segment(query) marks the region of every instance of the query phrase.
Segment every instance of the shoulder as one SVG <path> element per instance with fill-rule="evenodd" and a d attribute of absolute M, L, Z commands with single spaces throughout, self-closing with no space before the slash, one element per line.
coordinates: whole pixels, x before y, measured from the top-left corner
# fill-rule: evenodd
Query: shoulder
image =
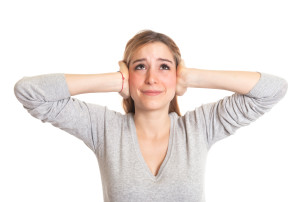
<path fill-rule="evenodd" d="M 195 110 L 188 111 L 182 116 L 180 116 L 176 113 L 174 112 L 170 113 L 170 114 L 176 122 L 184 127 L 188 126 L 197 126 L 202 122 L 204 116 L 203 109 L 206 106 L 202 105 L 201 106 L 194 109 Z"/>

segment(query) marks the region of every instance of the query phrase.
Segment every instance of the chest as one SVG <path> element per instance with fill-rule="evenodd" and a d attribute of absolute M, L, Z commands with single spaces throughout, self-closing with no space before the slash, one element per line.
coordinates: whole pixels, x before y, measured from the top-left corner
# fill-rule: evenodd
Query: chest
<path fill-rule="evenodd" d="M 157 141 L 138 140 L 141 153 L 145 162 L 153 175 L 156 176 L 158 172 L 160 167 L 164 160 L 166 156 L 168 148 L 168 144 L 169 140 L 168 137 L 164 138 L 164 139 Z"/>

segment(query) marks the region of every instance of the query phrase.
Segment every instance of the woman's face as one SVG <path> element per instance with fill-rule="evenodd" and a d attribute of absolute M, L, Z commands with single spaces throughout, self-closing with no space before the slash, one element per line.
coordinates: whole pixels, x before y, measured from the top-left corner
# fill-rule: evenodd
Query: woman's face
<path fill-rule="evenodd" d="M 131 96 L 135 103 L 135 108 L 142 110 L 156 110 L 169 108 L 170 101 L 174 98 L 175 94 L 176 86 L 176 65 L 171 52 L 167 46 L 163 43 L 159 42 L 154 42 L 145 45 L 138 49 L 133 56 L 129 65 L 129 84 L 130 92 Z"/>

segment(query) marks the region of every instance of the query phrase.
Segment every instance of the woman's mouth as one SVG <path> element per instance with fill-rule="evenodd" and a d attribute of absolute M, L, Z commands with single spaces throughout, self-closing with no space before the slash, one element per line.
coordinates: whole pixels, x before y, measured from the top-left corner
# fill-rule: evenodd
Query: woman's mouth
<path fill-rule="evenodd" d="M 152 90 L 145 90 L 147 91 L 142 91 L 143 94 L 150 96 L 154 96 L 158 95 L 162 93 L 162 91 Z"/>

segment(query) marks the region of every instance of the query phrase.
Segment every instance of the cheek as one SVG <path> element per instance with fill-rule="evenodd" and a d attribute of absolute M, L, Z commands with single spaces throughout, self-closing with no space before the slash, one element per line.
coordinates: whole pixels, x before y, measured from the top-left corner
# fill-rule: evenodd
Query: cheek
<path fill-rule="evenodd" d="M 166 86 L 167 87 L 172 89 L 173 87 L 175 90 L 176 86 L 176 76 L 170 75 L 166 80 L 165 78 L 165 82 L 164 82 Z"/>
<path fill-rule="evenodd" d="M 134 89 L 138 88 L 138 87 L 142 81 L 142 79 L 138 76 L 135 74 L 130 74 L 129 77 L 129 85 L 130 89 Z"/>

